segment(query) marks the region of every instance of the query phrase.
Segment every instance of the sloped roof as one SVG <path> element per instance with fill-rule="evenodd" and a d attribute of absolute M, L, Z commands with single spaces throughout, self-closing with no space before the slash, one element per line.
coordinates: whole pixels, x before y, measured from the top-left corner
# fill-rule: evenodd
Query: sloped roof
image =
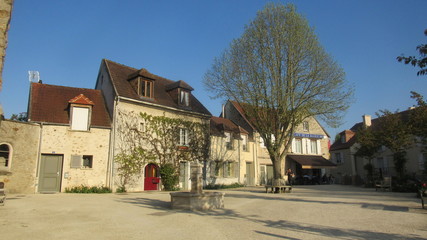
<path fill-rule="evenodd" d="M 91 126 L 107 127 L 111 127 L 109 116 L 107 112 L 102 94 L 100 90 L 77 88 L 53 85 L 38 83 L 31 83 L 31 87 L 29 105 L 29 110 L 28 117 L 30 121 L 37 122 L 64 124 L 69 124 L 70 120 L 69 111 L 70 100 L 74 100 L 78 104 L 84 102 L 83 104 L 91 103 L 92 107 Z"/>
<path fill-rule="evenodd" d="M 321 156 L 309 155 L 287 155 L 287 158 L 293 160 L 297 162 L 301 165 L 303 169 L 313 169 L 326 168 L 337 167 L 335 166 L 337 165 Z"/>
<path fill-rule="evenodd" d="M 83 95 L 85 94 L 79 94 L 79 95 L 70 100 L 69 99 L 69 103 L 77 104 L 90 105 L 94 105 L 94 104 L 90 99 L 85 96 Z"/>
<path fill-rule="evenodd" d="M 128 98 L 144 102 L 148 102 L 164 106 L 207 115 L 211 115 L 211 113 L 195 98 L 193 94 L 190 94 L 190 106 L 180 106 L 172 97 L 168 92 L 173 87 L 182 87 L 188 90 L 192 90 L 191 86 L 181 80 L 179 81 L 173 81 L 156 75 L 151 73 L 145 69 L 137 69 L 104 59 L 103 61 L 107 68 L 114 86 L 119 96 Z M 143 98 L 139 96 L 128 80 L 132 76 L 138 76 L 136 75 L 145 77 L 154 80 L 154 99 Z"/>
<path fill-rule="evenodd" d="M 245 114 L 243 109 L 239 103 L 235 101 L 229 100 L 229 101 L 239 113 L 242 117 L 249 125 L 253 130 L 256 130 L 256 128 L 252 125 L 251 120 L 250 122 L 248 118 L 247 120 L 246 114 Z"/>
<path fill-rule="evenodd" d="M 351 130 L 344 130 L 344 131 L 340 133 L 340 135 L 344 134 L 346 138 L 346 142 L 342 143 L 341 141 L 336 141 L 331 145 L 330 150 L 331 151 L 337 150 L 346 149 L 350 148 L 356 141 L 355 132 L 354 132 Z"/>
<path fill-rule="evenodd" d="M 211 133 L 215 135 L 222 135 L 224 131 L 231 132 L 237 134 L 241 133 L 246 134 L 248 134 L 248 132 L 231 121 L 231 120 L 220 117 L 216 117 L 212 116 L 210 121 L 211 125 Z"/>

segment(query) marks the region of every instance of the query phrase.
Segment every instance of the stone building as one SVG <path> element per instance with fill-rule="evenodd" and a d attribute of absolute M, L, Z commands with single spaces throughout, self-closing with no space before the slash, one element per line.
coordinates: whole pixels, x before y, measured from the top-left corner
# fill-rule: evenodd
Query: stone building
<path fill-rule="evenodd" d="M 112 140 L 110 150 L 110 159 L 114 159 L 117 154 L 128 152 L 131 139 L 126 140 L 124 136 L 129 134 L 128 129 L 124 128 L 123 123 L 130 120 L 129 118 L 135 119 L 133 128 L 139 131 L 144 131 L 144 122 L 138 118 L 139 113 L 144 113 L 154 116 L 164 116 L 170 118 L 180 119 L 191 122 L 203 123 L 208 125 L 212 114 L 198 101 L 192 93 L 194 89 L 182 80 L 174 81 L 156 75 L 143 68 L 137 69 L 104 59 L 101 63 L 98 76 L 96 83 L 96 89 L 102 91 L 109 114 L 112 120 Z M 159 161 L 154 161 L 146 165 L 144 170 L 140 177 L 133 179 L 133 183 L 128 189 L 129 191 L 160 190 L 159 167 Z M 189 175 L 191 159 L 180 162 L 180 187 L 185 190 L 190 189 Z M 191 129 L 186 129 L 177 129 L 177 134 L 179 134 L 179 146 L 185 148 L 188 146 L 188 135 L 191 134 Z M 115 180 L 112 186 L 115 190 L 119 184 L 120 179 L 116 171 L 118 166 L 112 161 L 112 169 L 115 169 L 113 176 Z"/>

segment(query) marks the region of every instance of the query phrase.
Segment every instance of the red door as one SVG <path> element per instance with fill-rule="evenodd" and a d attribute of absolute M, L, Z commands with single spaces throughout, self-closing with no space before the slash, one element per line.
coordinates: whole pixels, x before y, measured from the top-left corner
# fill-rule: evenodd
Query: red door
<path fill-rule="evenodd" d="M 158 185 L 160 181 L 160 178 L 158 177 L 159 173 L 159 171 L 158 173 L 159 167 L 155 164 L 148 164 L 145 168 L 145 175 L 144 186 L 144 190 L 158 190 Z"/>

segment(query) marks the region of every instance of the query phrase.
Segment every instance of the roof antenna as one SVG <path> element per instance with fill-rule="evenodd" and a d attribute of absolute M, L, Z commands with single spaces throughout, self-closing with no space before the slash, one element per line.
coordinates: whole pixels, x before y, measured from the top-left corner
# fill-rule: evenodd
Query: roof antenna
<path fill-rule="evenodd" d="M 40 84 L 40 75 L 38 71 L 28 71 L 29 79 L 30 82 L 39 82 Z"/>

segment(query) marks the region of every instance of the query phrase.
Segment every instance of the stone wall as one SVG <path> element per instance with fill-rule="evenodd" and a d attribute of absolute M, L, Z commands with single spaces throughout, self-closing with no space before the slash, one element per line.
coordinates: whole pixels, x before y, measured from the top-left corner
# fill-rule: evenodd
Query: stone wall
<path fill-rule="evenodd" d="M 2 87 L 2 74 L 6 52 L 7 44 L 7 33 L 9 29 L 11 16 L 13 5 L 14 0 L 1 0 L 0 3 L 0 91 Z"/>
<path fill-rule="evenodd" d="M 44 125 L 42 131 L 42 139 L 41 154 L 52 154 L 63 155 L 63 160 L 61 192 L 65 191 L 65 188 L 83 185 L 90 186 L 106 186 L 107 184 L 109 143 L 110 137 L 110 129 L 96 128 L 92 127 L 89 131 L 72 131 L 69 126 Z M 92 168 L 87 168 L 83 167 L 75 168 L 71 168 L 71 161 L 72 155 L 87 155 L 92 156 Z"/>
<path fill-rule="evenodd" d="M 34 193 L 35 191 L 36 178 L 38 154 L 40 134 L 40 128 L 38 124 L 26 123 L 14 121 L 4 120 L 0 122 L 0 144 L 6 144 L 10 146 L 10 156 L 8 167 L 0 166 L 0 181 L 5 182 L 5 186 L 7 193 Z"/>

